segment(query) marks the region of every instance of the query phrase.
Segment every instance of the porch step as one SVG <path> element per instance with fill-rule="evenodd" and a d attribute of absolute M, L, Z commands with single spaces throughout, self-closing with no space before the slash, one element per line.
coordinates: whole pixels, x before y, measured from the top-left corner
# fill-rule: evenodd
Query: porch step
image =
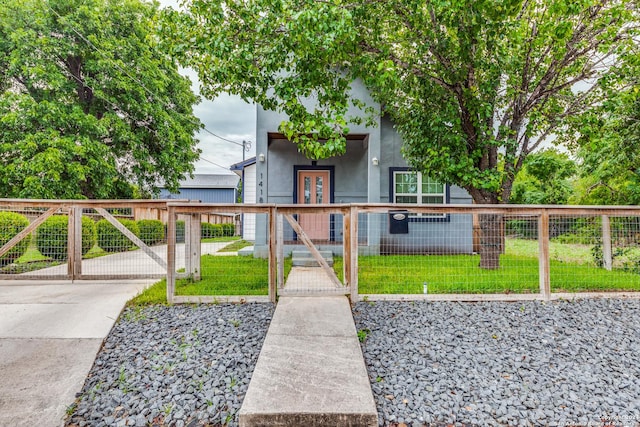
<path fill-rule="evenodd" d="M 378 425 L 376 408 L 349 303 L 345 296 L 317 297 L 290 297 L 282 296 L 279 300 L 241 408 L 239 414 L 239 427 L 269 426 L 364 427 L 374 427 Z"/>
<path fill-rule="evenodd" d="M 306 250 L 292 250 L 292 265 L 295 267 L 318 267 L 320 266 L 316 259 L 312 255 L 310 251 Z M 333 255 L 332 251 L 319 251 L 321 255 L 327 262 L 329 266 L 333 266 Z"/>

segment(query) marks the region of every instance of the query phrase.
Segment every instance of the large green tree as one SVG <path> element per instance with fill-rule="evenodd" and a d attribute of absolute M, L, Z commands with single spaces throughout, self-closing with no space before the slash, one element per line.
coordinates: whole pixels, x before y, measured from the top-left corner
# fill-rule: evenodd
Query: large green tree
<path fill-rule="evenodd" d="M 574 192 L 573 179 L 577 171 L 577 166 L 574 160 L 566 153 L 562 153 L 552 149 L 547 149 L 540 152 L 530 154 L 525 161 L 523 167 L 514 181 L 510 202 L 517 204 L 567 204 Z"/>
<path fill-rule="evenodd" d="M 135 188 L 142 192 L 155 192 L 160 185 L 175 189 L 185 174 L 194 171 L 193 163 L 199 155 L 194 136 L 201 125 L 191 110 L 198 98 L 191 92 L 189 80 L 178 74 L 176 63 L 158 47 L 158 37 L 154 35 L 158 13 L 157 5 L 138 0 L 0 0 L 0 197 L 61 198 L 110 198 L 133 197 Z"/>
<path fill-rule="evenodd" d="M 569 127 L 569 138 L 577 156 L 581 161 L 579 185 L 577 189 L 576 202 L 584 204 L 614 204 L 619 205 L 640 204 L 640 46 L 636 45 L 635 51 L 625 57 L 625 61 L 616 68 L 620 81 L 627 82 L 625 86 L 614 88 L 607 100 L 576 119 L 574 125 Z"/>
<path fill-rule="evenodd" d="M 302 0 L 193 0 L 185 2 L 186 12 L 170 14 L 163 25 L 183 63 L 198 70 L 207 97 L 225 90 L 259 103 L 265 108 L 286 112 L 289 118 L 280 129 L 310 157 L 327 157 L 344 152 L 348 124 L 362 120 L 360 115 L 348 115 L 350 105 L 364 107 L 361 101 L 350 97 L 349 87 L 356 78 L 361 80 L 382 109 L 368 114 L 385 114 L 394 122 L 404 141 L 403 153 L 412 166 L 441 181 L 456 184 L 466 189 L 477 204 L 508 203 L 514 180 L 526 157 L 540 147 L 568 118 L 600 100 L 603 86 L 595 84 L 620 57 L 637 17 L 632 0 L 459 0 L 455 1 L 423 0 L 326 1 Z M 481 267 L 497 268 L 500 249 L 499 217 L 484 214 L 480 219 L 482 231 Z"/>

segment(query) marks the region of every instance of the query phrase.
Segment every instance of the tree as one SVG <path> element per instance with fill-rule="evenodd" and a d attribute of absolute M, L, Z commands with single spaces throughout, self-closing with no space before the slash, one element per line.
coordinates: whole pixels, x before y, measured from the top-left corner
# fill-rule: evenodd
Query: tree
<path fill-rule="evenodd" d="M 281 125 L 281 131 L 312 159 L 344 153 L 348 125 L 362 120 L 361 116 L 348 114 L 349 106 L 364 107 L 363 101 L 350 97 L 348 89 L 355 79 L 362 80 L 382 109 L 378 112 L 364 109 L 367 114 L 385 114 L 394 122 L 404 141 L 404 155 L 412 166 L 438 180 L 465 187 L 477 204 L 508 203 L 516 174 L 522 167 L 525 159 L 572 116 L 599 100 L 604 91 L 593 82 L 606 76 L 608 68 L 617 61 L 621 45 L 629 42 L 630 22 L 638 19 L 631 0 L 551 0 L 445 1 L 385 0 L 361 2 L 297 0 L 209 1 L 192 0 L 186 13 L 170 13 L 162 24 L 183 64 L 194 67 L 203 81 L 205 97 L 227 91 L 262 104 L 264 108 L 286 112 L 290 119 Z M 498 268 L 500 251 L 499 216 L 481 215 L 481 268 Z M 307 108 L 310 98 L 315 106 Z"/>
<path fill-rule="evenodd" d="M 581 162 L 579 187 L 576 201 L 583 204 L 627 205 L 640 203 L 640 131 L 640 48 L 637 44 L 635 50 L 625 57 L 625 61 L 616 69 L 618 80 L 627 83 L 622 87 L 617 86 L 611 92 L 607 101 L 586 112 L 576 120 L 575 126 L 569 128 L 570 138 L 575 142 L 571 145 Z M 583 130 L 585 122 L 589 124 L 589 130 Z"/>
<path fill-rule="evenodd" d="M 158 13 L 157 6 L 138 0 L 0 0 L 0 176 L 0 197 L 59 198 L 117 198 L 134 196 L 135 192 L 155 192 L 160 185 L 176 190 L 180 178 L 194 170 L 193 163 L 199 155 L 194 136 L 201 124 L 191 111 L 198 98 L 191 92 L 189 80 L 177 74 L 177 64 L 158 48 L 158 39 L 153 32 Z"/>
<path fill-rule="evenodd" d="M 566 204 L 574 191 L 570 180 L 577 172 L 577 165 L 566 153 L 562 153 L 552 149 L 548 149 L 540 152 L 530 154 L 525 161 L 522 169 L 517 176 L 514 182 L 510 202 L 518 204 Z"/>

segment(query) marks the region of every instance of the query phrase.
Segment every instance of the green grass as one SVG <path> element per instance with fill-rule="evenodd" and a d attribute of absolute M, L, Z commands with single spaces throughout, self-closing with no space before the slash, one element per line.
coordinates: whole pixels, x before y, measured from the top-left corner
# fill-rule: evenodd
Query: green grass
<path fill-rule="evenodd" d="M 241 249 L 245 247 L 252 246 L 253 244 L 254 243 L 243 240 L 238 240 L 226 246 L 219 250 L 218 252 L 236 252 Z"/>
<path fill-rule="evenodd" d="M 176 281 L 176 295 L 268 295 L 268 259 L 234 256 L 223 256 L 203 255 L 201 263 L 202 275 L 202 280 L 196 282 L 191 279 L 181 279 Z M 166 304 L 166 280 L 162 279 L 128 302 L 128 305 Z M 285 280 L 291 269 L 291 258 L 285 258 Z"/>
<path fill-rule="evenodd" d="M 225 236 L 223 237 L 207 238 L 201 239 L 201 242 L 204 243 L 225 242 L 230 242 L 235 241 L 240 239 L 240 237 L 238 236 Z"/>
<path fill-rule="evenodd" d="M 500 268 L 496 270 L 483 270 L 478 267 L 480 259 L 479 255 L 411 255 L 365 256 L 359 257 L 359 292 L 365 294 L 394 294 L 401 293 L 412 294 L 423 293 L 425 282 L 430 293 L 537 293 L 539 289 L 538 268 L 538 251 L 537 242 L 517 239 L 507 239 L 506 250 L 500 259 Z M 550 277 L 552 290 L 556 292 L 607 291 L 640 290 L 640 275 L 620 270 L 608 271 L 594 266 L 590 245 L 550 243 Z"/>

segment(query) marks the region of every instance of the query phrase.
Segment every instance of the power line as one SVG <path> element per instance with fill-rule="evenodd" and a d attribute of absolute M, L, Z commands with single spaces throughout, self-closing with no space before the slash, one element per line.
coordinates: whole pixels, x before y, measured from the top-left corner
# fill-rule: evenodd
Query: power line
<path fill-rule="evenodd" d="M 155 99 L 162 103 L 164 107 L 175 112 L 175 109 L 169 104 L 163 100 L 156 94 L 145 86 L 140 80 L 133 76 L 118 64 L 112 60 L 112 58 L 96 46 L 81 33 L 74 26 L 67 23 L 74 33 L 76 33 L 84 42 L 110 62 L 119 70 L 135 82 Z M 215 137 L 227 142 L 243 147 L 243 150 L 248 150 L 251 145 L 251 141 L 244 141 L 241 143 L 223 137 L 211 131 L 205 127 L 201 128 L 207 133 Z M 47 2 L 45 3 L 49 10 L 55 14 L 60 19 L 65 19 L 56 11 Z"/>
<path fill-rule="evenodd" d="M 96 90 L 85 82 L 81 80 L 76 76 L 71 73 L 68 73 L 69 76 L 77 81 L 77 82 L 90 89 L 95 97 L 101 99 L 110 105 L 115 113 L 118 114 L 118 113 L 122 114 L 134 122 L 138 125 L 143 127 L 153 133 L 156 131 L 148 126 L 148 125 L 135 119 L 125 110 L 121 108 L 116 104 L 106 98 L 101 96 L 97 94 Z M 229 166 L 223 166 L 217 163 L 205 158 L 201 155 L 198 159 L 209 163 L 226 170 L 229 170 Z M 61 67 L 62 71 L 67 71 Z"/>

